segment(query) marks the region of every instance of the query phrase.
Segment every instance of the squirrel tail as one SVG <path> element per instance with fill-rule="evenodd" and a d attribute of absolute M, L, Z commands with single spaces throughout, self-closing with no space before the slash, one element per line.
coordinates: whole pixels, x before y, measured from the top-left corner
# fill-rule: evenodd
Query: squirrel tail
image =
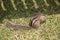
<path fill-rule="evenodd" d="M 14 24 L 7 20 L 5 23 L 6 26 L 9 27 L 14 27 L 15 24 Z"/>
<path fill-rule="evenodd" d="M 15 24 L 7 20 L 5 23 L 6 26 L 9 27 L 14 28 L 16 30 L 20 29 L 27 30 L 31 29 L 31 27 L 25 26 L 23 26 L 19 24 Z"/>

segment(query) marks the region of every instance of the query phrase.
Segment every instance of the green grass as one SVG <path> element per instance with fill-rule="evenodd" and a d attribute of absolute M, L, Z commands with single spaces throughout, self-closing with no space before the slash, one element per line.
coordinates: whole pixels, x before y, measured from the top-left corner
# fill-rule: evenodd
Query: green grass
<path fill-rule="evenodd" d="M 13 30 L 13 28 L 10 28 L 6 27 L 4 23 L 0 26 L 0 40 L 8 40 L 6 39 L 11 40 L 60 40 L 60 14 L 55 14 L 57 15 L 48 15 L 48 17 L 45 23 L 41 24 L 41 27 L 44 27 L 46 30 L 46 32 L 45 32 L 41 30 L 37 30 L 33 29 L 29 30 Z M 30 18 L 29 17 L 27 18 L 20 18 L 16 19 L 12 19 L 11 18 L 12 22 L 23 25 L 28 25 L 28 23 Z"/>

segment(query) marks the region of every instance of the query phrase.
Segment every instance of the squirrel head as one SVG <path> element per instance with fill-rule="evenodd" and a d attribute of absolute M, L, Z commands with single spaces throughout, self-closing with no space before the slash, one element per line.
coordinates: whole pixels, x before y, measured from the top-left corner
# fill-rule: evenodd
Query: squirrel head
<path fill-rule="evenodd" d="M 40 15 L 39 13 L 39 17 L 38 15 L 40 21 L 42 21 L 42 22 L 46 20 L 47 19 L 47 15 L 42 13 Z"/>

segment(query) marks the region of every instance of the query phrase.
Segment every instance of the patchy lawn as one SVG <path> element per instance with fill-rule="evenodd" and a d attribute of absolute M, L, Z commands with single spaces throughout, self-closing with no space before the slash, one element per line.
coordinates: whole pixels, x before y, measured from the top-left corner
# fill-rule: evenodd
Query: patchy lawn
<path fill-rule="evenodd" d="M 6 27 L 4 23 L 1 25 L 0 26 L 0 40 L 60 40 L 60 14 L 56 14 L 54 15 L 49 15 L 45 23 L 41 24 L 41 27 L 44 27 L 46 30 L 46 32 L 45 32 L 41 30 L 37 30 L 33 29 L 29 30 L 13 30 L 13 28 L 10 28 Z M 19 24 L 26 25 L 28 25 L 29 19 L 31 18 L 27 17 L 29 18 L 22 18 L 16 19 L 12 19 L 11 18 L 12 22 Z"/>

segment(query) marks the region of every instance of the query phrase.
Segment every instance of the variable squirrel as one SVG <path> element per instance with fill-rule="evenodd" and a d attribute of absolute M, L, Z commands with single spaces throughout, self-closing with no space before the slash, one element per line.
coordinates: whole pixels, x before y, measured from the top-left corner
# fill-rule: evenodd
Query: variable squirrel
<path fill-rule="evenodd" d="M 6 21 L 6 26 L 15 28 L 16 29 L 29 29 L 34 28 L 35 29 L 39 29 L 40 24 L 46 20 L 47 16 L 46 14 L 41 13 L 37 15 L 32 17 L 31 18 L 29 24 L 29 26 L 21 26 L 23 25 L 13 23 L 9 21 Z M 42 29 L 41 27 L 40 29 Z"/>
<path fill-rule="evenodd" d="M 30 19 L 29 26 L 33 28 L 37 28 L 35 29 L 39 28 L 40 24 L 44 22 L 46 20 L 47 16 L 46 14 L 40 13 L 41 14 L 36 14 L 38 15 L 34 16 Z"/>

